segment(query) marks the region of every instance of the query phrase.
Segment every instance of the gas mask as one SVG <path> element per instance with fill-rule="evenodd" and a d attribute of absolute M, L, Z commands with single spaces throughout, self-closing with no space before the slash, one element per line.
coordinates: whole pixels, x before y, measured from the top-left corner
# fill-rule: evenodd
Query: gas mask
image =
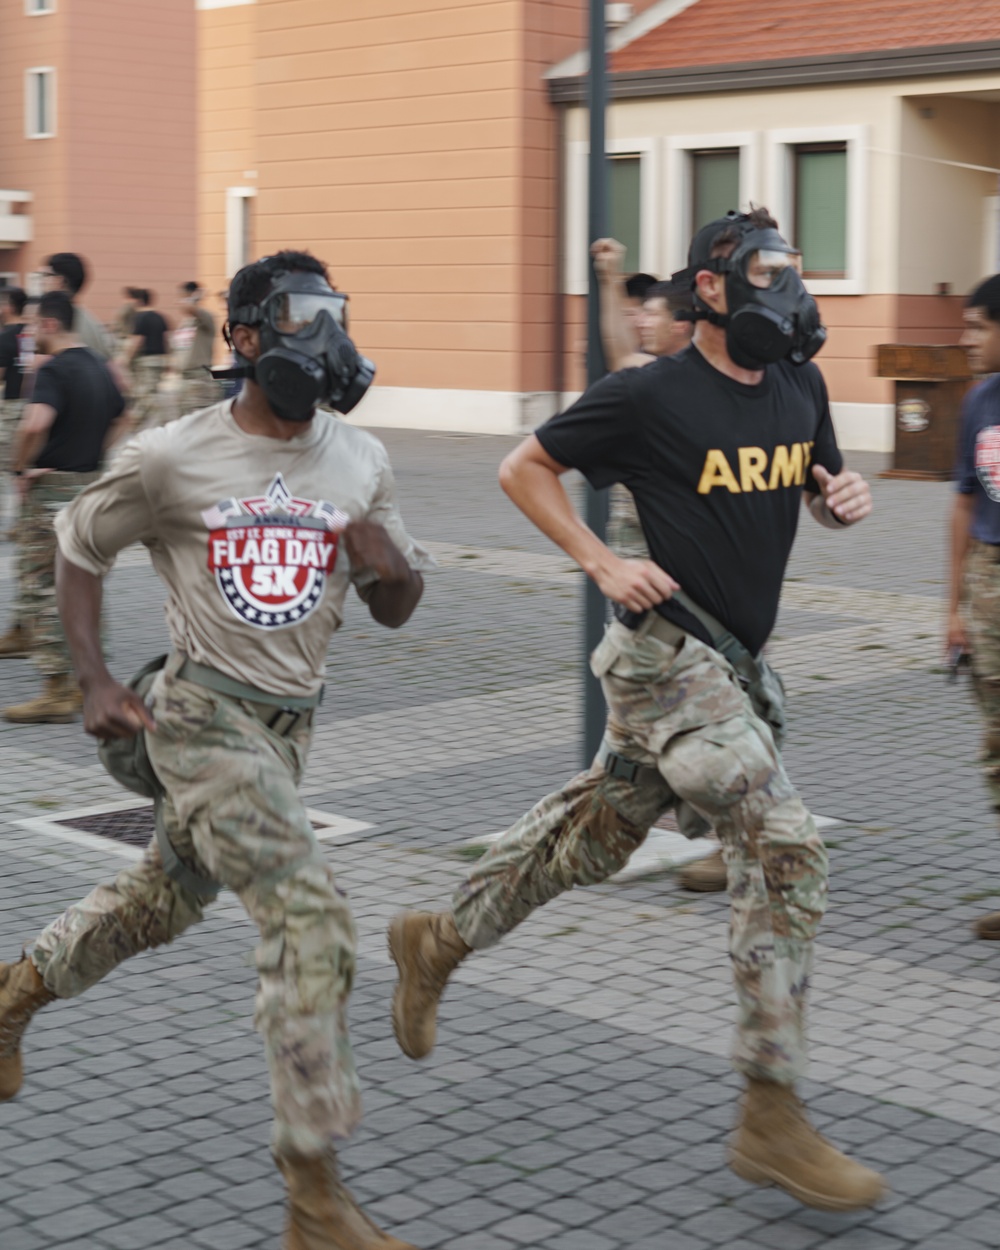
<path fill-rule="evenodd" d="M 375 364 L 359 354 L 347 332 L 347 295 L 333 291 L 321 275 L 295 271 L 282 275 L 260 306 L 230 308 L 229 323 L 259 326 L 261 353 L 255 363 L 242 362 L 238 369 L 224 372 L 221 376 L 252 376 L 263 391 L 272 410 L 282 420 L 297 422 L 309 421 L 319 405 L 326 405 L 343 414 L 350 412 L 366 393 L 375 376 Z"/>
<path fill-rule="evenodd" d="M 728 313 L 715 313 L 696 296 L 693 319 L 704 319 L 726 329 L 727 350 L 734 363 L 745 369 L 757 369 L 785 358 L 797 366 L 814 357 L 827 339 L 826 329 L 822 326 L 817 304 L 805 287 L 795 262 L 799 255 L 774 228 L 756 228 L 745 215 L 734 213 L 700 231 L 692 244 L 687 273 L 693 283 L 698 269 L 707 269 L 724 275 Z M 734 228 L 741 236 L 731 257 L 708 257 L 711 239 L 726 227 Z"/>

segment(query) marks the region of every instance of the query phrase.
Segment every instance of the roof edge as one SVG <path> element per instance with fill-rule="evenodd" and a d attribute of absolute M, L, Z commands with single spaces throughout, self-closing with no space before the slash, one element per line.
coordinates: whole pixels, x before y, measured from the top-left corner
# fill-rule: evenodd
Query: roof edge
<path fill-rule="evenodd" d="M 634 17 L 620 27 L 607 33 L 607 49 L 609 53 L 618 51 L 650 32 L 695 4 L 698 0 L 657 0 L 648 9 Z M 547 79 L 564 78 L 587 74 L 589 70 L 589 49 L 584 48 L 547 69 L 542 76 Z"/>
<path fill-rule="evenodd" d="M 840 53 L 800 58 L 611 73 L 608 80 L 609 96 L 614 99 L 721 92 L 934 75 L 953 74 L 1000 69 L 1000 40 L 859 53 Z M 577 76 L 552 77 L 549 82 L 549 93 L 552 103 L 584 102 L 587 91 L 586 69 Z"/>

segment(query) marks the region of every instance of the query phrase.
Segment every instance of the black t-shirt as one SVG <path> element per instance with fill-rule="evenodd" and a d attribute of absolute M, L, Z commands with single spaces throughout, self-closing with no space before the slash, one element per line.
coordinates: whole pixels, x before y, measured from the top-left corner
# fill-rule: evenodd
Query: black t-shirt
<path fill-rule="evenodd" d="M 20 353 L 18 337 L 24 327 L 24 322 L 4 327 L 0 334 L 0 368 L 5 369 L 4 384 L 4 399 L 9 400 L 19 399 L 21 394 L 22 372 L 19 362 Z"/>
<path fill-rule="evenodd" d="M 86 347 L 66 348 L 40 368 L 36 378 L 32 402 L 51 406 L 57 412 L 47 440 L 35 463 L 37 467 L 75 472 L 91 472 L 99 469 L 103 445 L 110 425 L 124 411 L 125 403 L 104 361 Z"/>
<path fill-rule="evenodd" d="M 549 421 L 536 432 L 545 451 L 562 464 L 579 469 L 598 490 L 620 481 L 632 492 L 652 559 L 674 578 L 694 602 L 715 616 L 755 655 L 763 646 L 775 622 L 784 574 L 796 532 L 803 490 L 820 493 L 810 465 L 818 463 L 834 474 L 842 469 L 823 376 L 812 362 L 798 368 L 784 361 L 768 367 L 759 386 L 744 385 L 715 370 L 693 345 L 672 357 L 610 375 L 591 387 L 573 407 Z M 706 631 L 680 605 L 667 601 L 657 611 L 708 642 Z"/>
<path fill-rule="evenodd" d="M 169 330 L 169 326 L 165 318 L 157 312 L 152 310 L 146 310 L 137 315 L 134 322 L 132 333 L 143 337 L 144 342 L 138 352 L 138 356 L 163 355 L 167 353 L 166 337 Z"/>

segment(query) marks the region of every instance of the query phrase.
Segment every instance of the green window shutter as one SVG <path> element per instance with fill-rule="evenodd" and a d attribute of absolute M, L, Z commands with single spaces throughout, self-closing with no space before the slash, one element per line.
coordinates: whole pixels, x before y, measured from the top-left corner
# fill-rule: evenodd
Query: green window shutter
<path fill-rule="evenodd" d="M 623 272 L 627 274 L 640 271 L 641 219 L 641 158 L 636 155 L 614 156 L 609 159 L 609 172 L 610 212 L 609 225 L 611 236 L 625 246 L 626 254 L 623 263 Z"/>
<path fill-rule="evenodd" d="M 724 216 L 731 210 L 738 210 L 740 201 L 739 149 L 709 149 L 691 152 L 692 230 L 696 231 L 709 222 Z"/>
<path fill-rule="evenodd" d="M 795 241 L 803 255 L 803 272 L 808 275 L 843 276 L 847 268 L 847 157 L 846 144 L 804 145 L 795 149 Z"/>

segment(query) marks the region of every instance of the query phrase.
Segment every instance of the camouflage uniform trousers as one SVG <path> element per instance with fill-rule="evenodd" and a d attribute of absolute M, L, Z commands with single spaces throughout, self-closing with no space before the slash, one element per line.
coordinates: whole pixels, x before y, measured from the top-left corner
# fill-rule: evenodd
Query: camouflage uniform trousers
<path fill-rule="evenodd" d="M 7 473 L 13 468 L 13 454 L 15 434 L 21 419 L 25 405 L 24 401 L 19 400 L 0 400 L 0 471 Z"/>
<path fill-rule="evenodd" d="M 18 555 L 18 594 L 17 617 L 28 634 L 28 645 L 37 668 L 45 677 L 68 676 L 74 671 L 57 609 L 55 583 L 55 561 L 57 545 L 54 523 L 56 515 L 100 474 L 51 471 L 32 479 L 22 503 L 17 527 Z"/>
<path fill-rule="evenodd" d="M 474 949 L 488 948 L 540 906 L 575 886 L 600 883 L 624 866 L 658 816 L 682 799 L 715 827 L 723 844 L 731 903 L 730 950 L 739 1010 L 733 1064 L 748 1076 L 790 1084 L 805 1070 L 804 1010 L 815 936 L 826 906 L 828 857 L 811 817 L 788 780 L 769 725 L 754 712 L 727 660 L 694 637 L 667 625 L 670 642 L 650 635 L 645 621 L 635 633 L 615 621 L 591 657 L 591 668 L 601 678 L 610 713 L 606 740 L 613 750 L 649 767 L 633 782 L 611 776 L 596 763 L 522 817 L 480 860 L 453 896 L 454 917 L 461 936 Z"/>
<path fill-rule="evenodd" d="M 650 554 L 633 496 L 627 488 L 620 484 L 615 484 L 610 489 L 607 544 L 616 554 L 625 559 L 650 559 Z M 674 813 L 679 831 L 690 840 L 712 835 L 711 826 L 685 802 L 677 802 Z"/>
<path fill-rule="evenodd" d="M 968 602 L 969 639 L 972 650 L 972 669 L 973 685 L 984 724 L 983 750 L 981 761 L 992 807 L 1000 815 L 1000 547 L 974 541 L 966 563 L 965 577 Z"/>
<path fill-rule="evenodd" d="M 134 430 L 138 431 L 158 425 L 161 418 L 159 388 L 167 362 L 167 356 L 139 356 L 132 361 L 132 392 L 130 401 L 132 424 Z"/>
<path fill-rule="evenodd" d="M 274 1118 L 272 1144 L 275 1152 L 317 1156 L 351 1133 L 361 1117 L 360 1091 L 348 1034 L 346 1002 L 354 980 L 356 937 L 350 908 L 320 850 L 297 789 L 306 761 L 312 726 L 302 722 L 283 738 L 269 729 L 246 705 L 175 677 L 180 660 L 173 656 L 154 684 L 152 706 L 158 729 L 146 737 L 150 760 L 166 791 L 164 814 L 168 836 L 183 862 L 235 891 L 261 933 L 255 960 L 259 975 L 254 1024 L 263 1037 L 270 1076 Z M 141 860 L 70 908 L 38 937 L 31 955 L 48 988 L 60 998 L 78 996 L 135 953 L 170 942 L 203 917 L 203 903 L 165 874 L 154 840 Z"/>

